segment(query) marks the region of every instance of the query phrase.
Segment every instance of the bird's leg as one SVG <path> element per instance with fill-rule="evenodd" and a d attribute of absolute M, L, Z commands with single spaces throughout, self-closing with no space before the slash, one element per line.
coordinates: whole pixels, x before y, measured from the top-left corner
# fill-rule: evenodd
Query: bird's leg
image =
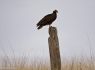
<path fill-rule="evenodd" d="M 50 25 L 49 26 L 50 28 Z"/>
<path fill-rule="evenodd" d="M 50 25 L 49 23 L 49 27 L 50 29 Z"/>
<path fill-rule="evenodd" d="M 49 27 L 51 27 L 51 24 L 49 24 Z"/>

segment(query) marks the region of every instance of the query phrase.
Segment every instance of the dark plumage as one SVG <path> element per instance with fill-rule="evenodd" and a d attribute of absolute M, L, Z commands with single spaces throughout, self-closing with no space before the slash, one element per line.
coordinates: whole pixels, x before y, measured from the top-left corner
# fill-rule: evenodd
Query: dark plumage
<path fill-rule="evenodd" d="M 37 27 L 39 28 L 36 29 L 39 29 L 46 25 L 49 25 L 49 27 L 56 18 L 57 18 L 57 15 L 58 11 L 56 10 L 54 10 L 52 14 L 49 14 L 45 16 L 37 23 Z"/>

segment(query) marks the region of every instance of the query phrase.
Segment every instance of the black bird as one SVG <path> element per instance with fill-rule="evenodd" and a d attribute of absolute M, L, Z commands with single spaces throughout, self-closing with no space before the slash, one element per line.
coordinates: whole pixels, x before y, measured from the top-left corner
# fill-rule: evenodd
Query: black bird
<path fill-rule="evenodd" d="M 58 17 L 57 16 L 58 11 L 56 10 L 54 10 L 53 13 L 49 14 L 45 16 L 37 23 L 37 27 L 39 28 L 36 29 L 39 29 L 46 25 L 50 25 L 49 26 L 51 25 L 53 21 L 56 21 L 54 20 Z"/>

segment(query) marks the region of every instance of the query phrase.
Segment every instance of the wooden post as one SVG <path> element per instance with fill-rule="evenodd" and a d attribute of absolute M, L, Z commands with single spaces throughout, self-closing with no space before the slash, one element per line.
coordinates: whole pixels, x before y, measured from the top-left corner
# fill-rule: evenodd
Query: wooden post
<path fill-rule="evenodd" d="M 49 48 L 50 58 L 51 70 L 61 70 L 61 61 L 59 47 L 59 43 L 57 34 L 57 30 L 56 27 L 51 27 L 53 26 L 49 27 L 49 33 L 50 37 L 48 38 Z"/>

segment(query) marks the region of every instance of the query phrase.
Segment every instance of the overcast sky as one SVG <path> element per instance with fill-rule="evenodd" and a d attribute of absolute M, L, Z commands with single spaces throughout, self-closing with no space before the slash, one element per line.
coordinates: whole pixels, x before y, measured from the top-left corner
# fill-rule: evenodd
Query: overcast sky
<path fill-rule="evenodd" d="M 94 52 L 95 50 L 95 0 L 0 0 L 0 56 L 5 56 L 4 52 L 2 48 L 3 47 L 7 55 L 13 57 L 13 54 L 12 49 L 13 49 L 16 56 L 17 57 L 21 57 L 24 51 L 27 57 L 29 53 L 29 57 L 36 57 L 40 58 L 41 57 L 42 59 L 46 57 L 49 57 L 48 42 L 48 36 L 49 38 L 48 29 L 50 27 L 46 26 L 39 30 L 37 30 L 36 24 L 46 15 L 52 13 L 54 9 L 58 10 L 57 18 L 56 21 L 53 22 L 52 26 L 57 27 L 59 40 L 60 47 L 61 57 L 65 56 L 67 57 L 76 56 L 80 56 L 82 52 L 82 54 L 90 55 L 90 48 L 91 46 Z M 30 52 L 31 50 L 31 54 Z"/>

